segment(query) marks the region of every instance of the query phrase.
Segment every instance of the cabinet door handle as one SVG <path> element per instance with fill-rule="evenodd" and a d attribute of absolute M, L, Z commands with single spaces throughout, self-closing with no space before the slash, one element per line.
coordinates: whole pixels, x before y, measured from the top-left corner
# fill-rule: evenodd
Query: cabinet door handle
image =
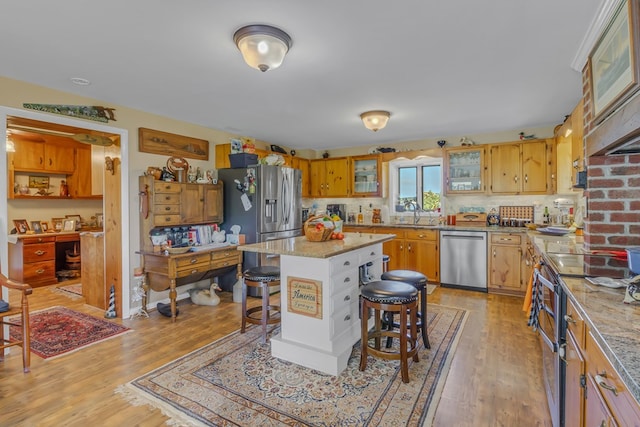
<path fill-rule="evenodd" d="M 518 176 L 516 176 L 518 175 L 514 176 L 514 180 L 517 184 L 518 180 Z"/>
<path fill-rule="evenodd" d="M 618 394 L 616 387 L 608 385 L 603 379 L 607 378 L 606 373 L 604 370 L 602 373 L 595 376 L 596 383 L 601 387 L 608 390 L 612 391 L 614 394 L 614 396 L 617 396 Z"/>
<path fill-rule="evenodd" d="M 37 274 L 42 274 L 46 271 L 43 269 L 39 269 L 35 271 Z"/>
<path fill-rule="evenodd" d="M 493 254 L 494 259 L 496 256 L 496 252 L 494 249 Z"/>
<path fill-rule="evenodd" d="M 565 322 L 572 324 L 576 324 L 577 322 L 569 315 L 565 315 L 564 318 Z"/>
<path fill-rule="evenodd" d="M 37 250 L 36 252 L 35 250 L 35 255 L 40 256 L 44 255 L 46 252 L 41 250 Z"/>
<path fill-rule="evenodd" d="M 525 175 L 524 180 L 525 178 L 525 183 L 529 182 L 528 181 L 528 175 Z"/>

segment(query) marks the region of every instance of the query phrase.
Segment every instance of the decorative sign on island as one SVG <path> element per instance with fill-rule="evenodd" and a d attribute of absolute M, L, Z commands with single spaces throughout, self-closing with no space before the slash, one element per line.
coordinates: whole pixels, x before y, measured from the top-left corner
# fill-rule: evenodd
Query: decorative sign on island
<path fill-rule="evenodd" d="M 289 276 L 287 285 L 288 307 L 288 311 L 294 313 L 315 318 L 322 319 L 322 282 L 320 281 Z"/>

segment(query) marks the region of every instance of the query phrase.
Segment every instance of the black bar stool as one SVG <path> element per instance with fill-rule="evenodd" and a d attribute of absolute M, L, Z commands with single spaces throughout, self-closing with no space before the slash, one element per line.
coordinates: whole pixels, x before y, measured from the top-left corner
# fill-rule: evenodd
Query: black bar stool
<path fill-rule="evenodd" d="M 241 333 L 245 333 L 246 323 L 257 324 L 262 325 L 262 337 L 261 342 L 265 344 L 267 333 L 267 324 L 273 324 L 280 323 L 280 316 L 272 317 L 280 311 L 280 305 L 269 305 L 269 287 L 280 284 L 280 272 L 279 267 L 267 266 L 256 267 L 250 268 L 243 273 L 242 298 L 242 316 Z M 262 296 L 262 305 L 247 309 L 247 287 L 260 288 Z M 260 314 L 260 317 L 253 315 L 256 313 Z"/>
<path fill-rule="evenodd" d="M 415 362 L 419 362 L 417 340 L 417 300 L 418 292 L 416 288 L 403 282 L 384 280 L 369 283 L 361 288 L 361 354 L 359 370 L 364 371 L 367 365 L 367 358 L 369 354 L 373 356 L 388 360 L 400 360 L 402 382 L 409 383 L 408 359 L 412 358 Z M 399 330 L 393 330 L 383 329 L 381 316 L 383 312 L 399 313 L 400 319 L 400 325 Z M 399 338 L 399 351 L 397 352 L 381 349 L 380 342 L 382 337 Z M 368 322 L 370 308 L 374 310 L 375 325 L 373 330 L 369 333 Z M 368 342 L 373 339 L 373 346 Z"/>
<path fill-rule="evenodd" d="M 430 345 L 428 337 L 427 300 L 427 285 L 428 279 L 424 274 L 410 270 L 393 270 L 382 273 L 381 280 L 391 280 L 403 282 L 412 285 L 419 291 L 420 297 L 420 310 L 418 313 L 419 320 L 417 325 L 421 332 L 423 343 L 426 349 L 430 349 Z M 394 313 L 389 313 L 385 319 L 388 323 L 389 328 L 398 327 L 400 326 L 394 322 Z M 391 347 L 392 339 L 387 339 L 387 347 Z"/>

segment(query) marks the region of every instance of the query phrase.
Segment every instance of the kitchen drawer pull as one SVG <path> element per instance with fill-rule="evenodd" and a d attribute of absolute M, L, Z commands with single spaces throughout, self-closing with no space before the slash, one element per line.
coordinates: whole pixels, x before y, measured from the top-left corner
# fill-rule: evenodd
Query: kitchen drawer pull
<path fill-rule="evenodd" d="M 197 258 L 193 258 L 189 260 L 190 264 L 193 264 L 199 261 L 198 260 Z"/>
<path fill-rule="evenodd" d="M 344 321 L 348 321 L 351 320 L 351 315 L 347 315 L 344 317 Z"/>
<path fill-rule="evenodd" d="M 346 295 L 344 298 L 344 301 L 349 301 L 351 299 L 350 295 Z"/>
<path fill-rule="evenodd" d="M 606 378 L 606 372 L 603 371 L 603 372 L 595 377 L 596 383 L 601 387 L 608 390 L 612 391 L 614 394 L 614 396 L 618 396 L 618 392 L 616 388 L 613 386 L 608 385 L 604 380 Z"/>
<path fill-rule="evenodd" d="M 374 256 L 375 254 L 375 253 L 373 250 L 370 254 L 370 256 Z"/>
<path fill-rule="evenodd" d="M 38 256 L 42 256 L 42 255 L 46 254 L 46 252 L 41 250 L 38 250 L 33 253 Z"/>
<path fill-rule="evenodd" d="M 350 282 L 350 277 L 346 277 L 344 280 L 344 283 L 346 283 Z"/>
<path fill-rule="evenodd" d="M 350 261 L 346 261 L 342 264 L 345 266 L 349 266 L 351 265 Z"/>
<path fill-rule="evenodd" d="M 419 234 L 418 237 L 419 238 L 423 238 L 427 236 L 423 234 Z"/>
<path fill-rule="evenodd" d="M 500 238 L 501 241 L 510 241 L 513 239 L 509 238 Z"/>
<path fill-rule="evenodd" d="M 166 206 L 165 209 L 165 211 L 170 211 L 171 209 L 171 207 L 170 206 Z"/>
<path fill-rule="evenodd" d="M 191 274 L 194 274 L 198 272 L 198 270 L 197 269 L 193 269 L 191 272 Z"/>
<path fill-rule="evenodd" d="M 171 196 L 165 196 L 165 200 L 169 201 L 170 199 L 171 201 Z"/>
<path fill-rule="evenodd" d="M 565 322 L 573 324 L 574 324 L 578 323 L 569 315 L 564 315 L 564 318 Z"/>
<path fill-rule="evenodd" d="M 43 274 L 45 271 L 45 269 L 37 269 L 35 272 L 38 274 Z"/>

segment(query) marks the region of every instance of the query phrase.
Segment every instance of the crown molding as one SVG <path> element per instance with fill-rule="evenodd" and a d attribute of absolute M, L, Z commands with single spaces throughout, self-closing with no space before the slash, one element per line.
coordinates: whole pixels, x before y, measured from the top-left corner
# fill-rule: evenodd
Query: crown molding
<path fill-rule="evenodd" d="M 581 73 L 583 70 L 587 62 L 589 54 L 595 45 L 598 39 L 610 21 L 615 11 L 622 0 L 604 0 L 591 23 L 571 64 L 571 68 Z"/>

